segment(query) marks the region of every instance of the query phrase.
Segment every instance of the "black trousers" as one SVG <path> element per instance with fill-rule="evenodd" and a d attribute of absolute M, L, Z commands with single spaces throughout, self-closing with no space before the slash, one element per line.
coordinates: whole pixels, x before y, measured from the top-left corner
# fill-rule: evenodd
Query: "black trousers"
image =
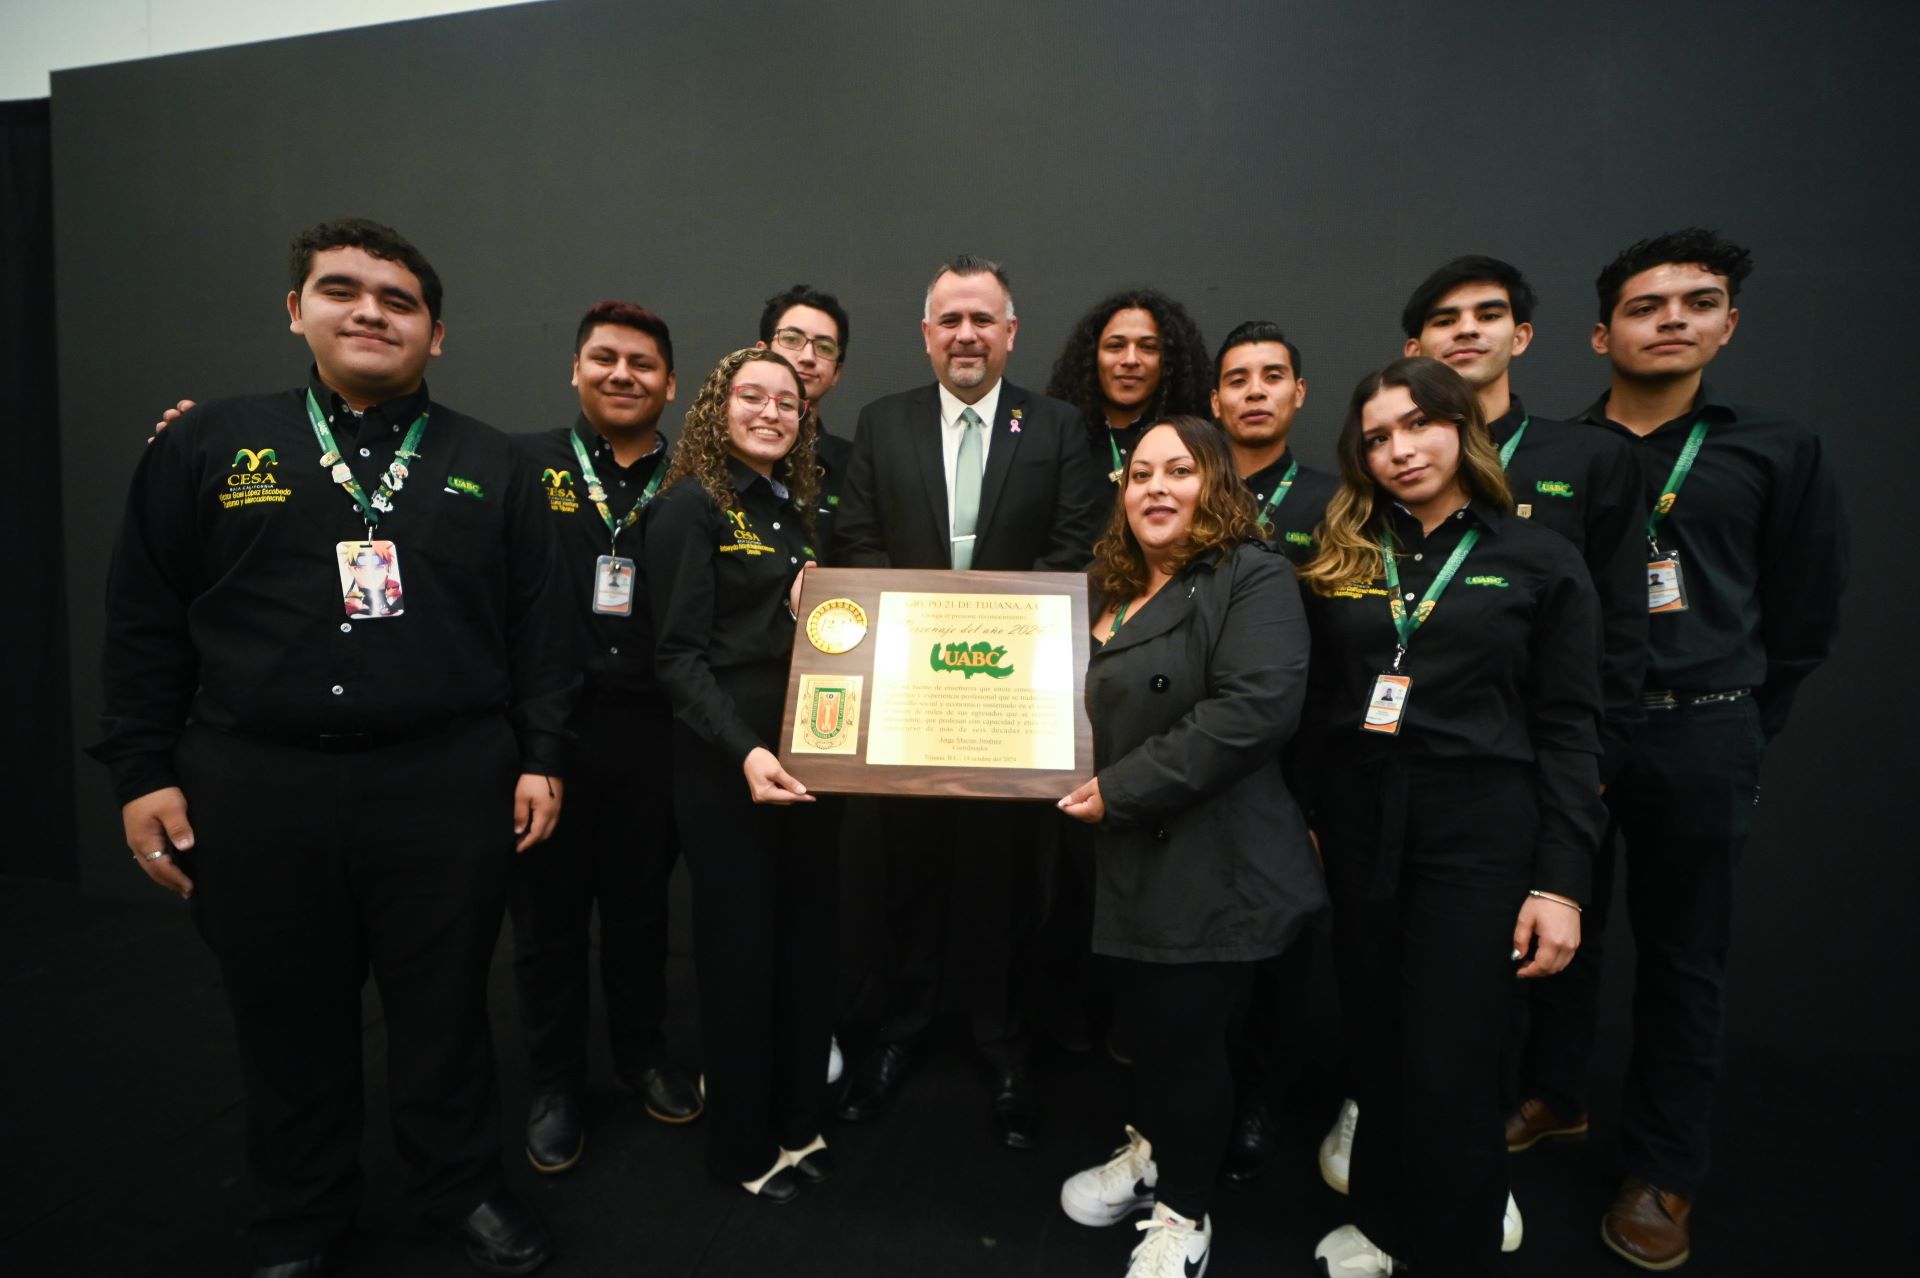
<path fill-rule="evenodd" d="M 1612 824 L 1595 872 L 1593 900 L 1583 919 L 1584 944 L 1567 972 L 1529 992 L 1530 1030 L 1520 1069 L 1521 1093 L 1539 1097 L 1565 1116 L 1585 1112 L 1605 935 L 1617 860 L 1623 847 L 1627 870 L 1626 901 L 1636 952 L 1632 1048 L 1622 1114 L 1622 1142 L 1629 1170 L 1669 1191 L 1692 1197 L 1708 1172 L 1711 1107 L 1723 1063 L 1727 965 L 1735 871 L 1752 825 L 1764 741 L 1757 706 L 1749 699 L 1650 712 L 1627 764 L 1606 793 Z"/>
<path fill-rule="evenodd" d="M 1029 1046 L 1025 1023 L 1026 994 L 1032 969 L 1040 887 L 1037 850 L 1048 832 L 1042 822 L 1059 819 L 1042 805 L 941 799 L 879 800 L 887 879 L 886 960 L 882 973 L 884 989 L 878 1039 L 885 1044 L 910 1041 L 929 1027 L 939 1009 L 944 961 L 951 952 L 960 966 L 975 1043 L 992 1067 L 1003 1072 L 1025 1067 Z"/>
<path fill-rule="evenodd" d="M 1244 998 L 1236 1009 L 1229 1038 L 1236 1094 L 1242 1111 L 1255 1106 L 1270 1113 L 1279 1107 L 1287 1092 L 1299 1078 L 1304 1060 L 1302 1033 L 1310 1014 L 1314 936 L 1309 932 L 1300 936 L 1282 953 L 1256 962 Z"/>
<path fill-rule="evenodd" d="M 378 988 L 387 1026 L 392 1121 L 398 1150 L 410 1167 L 409 1192 L 432 1216 L 458 1218 L 500 1187 L 499 1110 L 487 1006 L 487 969 L 501 926 L 512 847 L 512 793 L 519 766 L 517 746 L 504 718 L 468 722 L 438 738 L 360 752 L 331 754 L 241 740 L 190 726 L 175 754 L 197 841 L 180 859 L 195 883 L 194 921 L 219 963 L 236 1030 L 246 1090 L 248 1164 L 257 1204 L 250 1232 L 261 1264 L 314 1252 L 347 1230 L 363 1190 L 358 1155 L 363 1119 L 362 990 L 370 972 Z"/>
<path fill-rule="evenodd" d="M 1354 1090 L 1361 1112 L 1352 1159 L 1351 1202 L 1356 1224 L 1377 1244 L 1418 1273 L 1449 1276 L 1490 1274 L 1498 1261 L 1508 1169 L 1502 1130 L 1501 1071 L 1515 967 L 1510 960 L 1512 932 L 1529 883 L 1537 818 L 1530 765 L 1410 760 L 1330 767 L 1318 826 L 1334 905 L 1333 942 Z"/>
<path fill-rule="evenodd" d="M 746 1183 L 770 1172 L 781 1148 L 800 1148 L 823 1133 L 830 1108 L 826 1074 L 837 974 L 838 829 L 812 805 L 781 807 L 753 804 L 738 760 L 728 758 L 676 723 L 673 774 L 678 791 L 677 818 L 692 880 L 695 955 L 700 992 L 709 1166 L 719 1179 Z M 785 683 L 783 662 L 776 687 L 751 675 L 721 679 L 748 719 L 771 741 Z"/>
<path fill-rule="evenodd" d="M 599 913 L 600 973 L 612 1059 L 617 1074 L 630 1079 L 664 1062 L 669 879 L 679 852 L 671 773 L 672 721 L 662 699 L 587 689 L 573 722 L 579 737 L 578 764 L 568 779 L 562 820 L 553 837 L 516 860 L 508 903 L 514 927 L 514 969 L 534 1088 L 583 1088 L 587 1077 L 591 926 L 596 901 Z"/>
<path fill-rule="evenodd" d="M 1137 1128 L 1152 1145 L 1157 1171 L 1156 1201 L 1196 1221 L 1210 1212 L 1214 1184 L 1230 1138 L 1234 1114 L 1234 1087 L 1228 1047 L 1229 1025 L 1248 997 L 1257 963 L 1159 964 L 1111 957 L 1111 971 L 1126 1040 L 1133 1050 L 1132 1077 Z"/>

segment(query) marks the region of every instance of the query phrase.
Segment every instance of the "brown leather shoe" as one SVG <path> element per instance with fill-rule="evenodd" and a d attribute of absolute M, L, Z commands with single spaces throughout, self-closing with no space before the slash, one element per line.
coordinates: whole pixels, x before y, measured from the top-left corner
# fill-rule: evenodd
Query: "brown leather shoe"
<path fill-rule="evenodd" d="M 1606 1246 L 1620 1257 L 1641 1268 L 1653 1271 L 1671 1270 L 1684 1264 L 1690 1257 L 1689 1228 L 1690 1200 L 1663 1190 L 1631 1174 L 1622 1183 L 1618 1195 L 1601 1222 L 1601 1237 Z"/>
<path fill-rule="evenodd" d="M 1563 1118 L 1543 1101 L 1536 1098 L 1529 1098 L 1523 1101 L 1519 1109 L 1507 1118 L 1504 1130 L 1509 1153 L 1522 1152 L 1547 1139 L 1573 1140 L 1584 1139 L 1589 1131 L 1588 1116 L 1584 1113 L 1572 1119 Z"/>

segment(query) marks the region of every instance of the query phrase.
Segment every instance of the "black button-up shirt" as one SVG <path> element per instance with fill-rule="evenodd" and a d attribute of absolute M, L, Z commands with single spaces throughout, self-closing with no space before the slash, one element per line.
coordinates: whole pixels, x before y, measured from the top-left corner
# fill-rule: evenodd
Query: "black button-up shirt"
<path fill-rule="evenodd" d="M 787 604 L 791 582 L 814 551 L 803 521 L 784 490 L 737 461 L 728 462 L 740 509 L 721 511 L 697 481 L 685 477 L 655 499 L 644 516 L 646 569 L 655 626 L 657 677 L 677 717 L 705 741 L 741 761 L 756 747 L 777 748 L 747 718 L 722 684 L 743 676 L 783 690 L 796 624 Z"/>
<path fill-rule="evenodd" d="M 1270 514 L 1270 526 L 1262 532 L 1295 566 L 1304 565 L 1316 553 L 1314 531 L 1323 518 L 1328 503 L 1341 486 L 1338 478 L 1302 464 L 1286 495 Z M 1276 462 L 1248 477 L 1244 481 L 1262 511 L 1295 460 L 1289 447 Z"/>
<path fill-rule="evenodd" d="M 1565 536 L 1582 555 L 1599 597 L 1603 627 L 1601 686 L 1603 702 L 1601 780 L 1609 783 L 1622 765 L 1635 728 L 1644 718 L 1642 699 L 1648 632 L 1645 525 L 1649 507 L 1634 451 L 1613 437 L 1578 425 L 1528 416 L 1518 397 L 1513 397 L 1508 412 L 1489 426 L 1496 449 L 1506 445 L 1525 419 L 1529 424 L 1507 467 L 1507 478 L 1520 514 Z"/>
<path fill-rule="evenodd" d="M 1582 421 L 1625 439 L 1640 461 L 1646 508 L 1658 499 L 1695 420 L 1706 418 L 1709 430 L 1671 511 L 1658 523 L 1659 546 L 1679 559 L 1688 609 L 1649 617 L 1648 688 L 1697 694 L 1752 687 L 1769 738 L 1784 728 L 1798 686 L 1826 658 L 1835 634 L 1848 568 L 1848 535 L 1836 478 L 1817 435 L 1800 423 L 1760 409 L 1732 404 L 1704 385 L 1693 409 L 1641 437 L 1606 416 L 1605 394 L 1582 414 Z"/>
<path fill-rule="evenodd" d="M 816 561 L 825 566 L 833 565 L 835 521 L 840 500 L 840 495 L 852 453 L 852 441 L 827 433 L 823 424 L 817 437 L 816 449 L 817 459 L 823 472 L 816 500 L 813 544 L 817 552 Z"/>
<path fill-rule="evenodd" d="M 402 615 L 354 622 L 346 613 L 337 544 L 366 539 L 363 512 L 323 466 L 304 402 L 311 387 L 348 465 L 371 497 L 411 423 L 430 404 L 426 389 L 353 415 L 314 375 L 306 388 L 200 404 L 146 448 L 134 477 L 108 583 L 103 740 L 89 751 L 111 768 L 121 802 L 177 783 L 170 756 L 187 720 L 245 736 L 294 742 L 335 734 L 418 735 L 461 716 L 504 711 L 512 716 L 526 772 L 557 773 L 564 769 L 568 717 L 577 679 L 566 636 L 566 600 L 555 577 L 551 532 L 534 477 L 515 462 L 506 435 L 436 403 L 409 475 L 373 534 L 396 545 Z"/>
<path fill-rule="evenodd" d="M 1116 468 L 1124 470 L 1132 452 L 1145 432 L 1146 420 L 1142 417 L 1119 429 L 1110 428 L 1104 413 L 1097 411 L 1084 422 L 1089 441 L 1090 456 L 1094 459 L 1096 474 L 1107 480 Z M 1113 453 L 1117 447 L 1121 460 L 1116 464 Z M 1124 486 L 1124 473 L 1121 482 L 1113 485 L 1117 488 Z"/>
<path fill-rule="evenodd" d="M 670 461 L 663 436 L 654 450 L 624 468 L 615 459 L 611 445 L 581 416 L 571 428 L 513 437 L 515 451 L 537 479 L 557 545 L 557 571 L 569 602 L 573 651 L 585 672 L 587 695 L 599 691 L 644 694 L 655 690 L 652 616 L 647 598 L 639 522 L 621 531 L 616 542 L 590 495 L 570 440 L 579 437 L 606 492 L 606 504 L 617 522 L 623 522 L 650 482 Z M 625 616 L 596 614 L 592 607 L 598 556 L 614 554 L 636 560 L 633 612 Z"/>
<path fill-rule="evenodd" d="M 1409 757 L 1531 762 L 1535 768 L 1539 823 L 1534 886 L 1586 898 L 1592 857 L 1603 823 L 1597 772 L 1601 627 L 1598 602 L 1579 555 L 1564 538 L 1476 501 L 1446 519 L 1431 535 L 1398 505 L 1389 507 L 1404 605 L 1412 611 L 1470 526 L 1483 530 L 1426 622 L 1414 632 L 1399 672 L 1411 680 L 1399 733 L 1390 737 L 1361 729 L 1377 676 L 1391 669 L 1398 642 L 1383 576 L 1351 584 L 1333 598 L 1306 591 L 1314 638 L 1309 716 L 1325 734 L 1318 748 L 1333 767 L 1358 766 L 1389 751 Z"/>

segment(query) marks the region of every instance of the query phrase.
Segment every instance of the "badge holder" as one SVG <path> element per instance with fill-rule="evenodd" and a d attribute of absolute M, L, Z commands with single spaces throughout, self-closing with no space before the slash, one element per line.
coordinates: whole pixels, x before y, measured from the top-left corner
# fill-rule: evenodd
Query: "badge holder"
<path fill-rule="evenodd" d="M 369 539 L 335 543 L 343 608 L 347 617 L 355 622 L 395 618 L 404 613 L 404 594 L 397 548 L 391 540 Z"/>
<path fill-rule="evenodd" d="M 1361 727 L 1365 731 L 1389 735 L 1398 735 L 1410 692 L 1411 678 L 1398 673 L 1406 649 L 1397 648 L 1392 670 L 1376 677 Z"/>
<path fill-rule="evenodd" d="M 1648 614 L 1680 613 L 1688 610 L 1683 574 L 1677 552 L 1662 553 L 1656 542 L 1651 547 L 1653 556 L 1647 564 Z"/>
<path fill-rule="evenodd" d="M 633 610 L 636 575 L 636 565 L 634 559 L 610 554 L 597 556 L 592 597 L 592 611 L 597 615 L 630 616 Z"/>

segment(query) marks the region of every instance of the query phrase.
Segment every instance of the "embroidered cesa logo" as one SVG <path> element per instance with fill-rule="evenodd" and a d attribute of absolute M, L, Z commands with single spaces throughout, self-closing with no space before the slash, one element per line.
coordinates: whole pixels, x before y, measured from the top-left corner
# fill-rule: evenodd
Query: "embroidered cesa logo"
<path fill-rule="evenodd" d="M 728 509 L 725 513 L 730 526 L 729 531 L 733 539 L 730 544 L 722 544 L 717 549 L 722 553 L 738 553 L 756 557 L 760 555 L 773 553 L 775 548 L 765 542 L 752 530 L 746 512 Z"/>
<path fill-rule="evenodd" d="M 1573 486 L 1568 481 L 1552 480 L 1538 480 L 1535 485 L 1535 490 L 1541 494 L 1571 499 L 1575 495 Z"/>
<path fill-rule="evenodd" d="M 935 641 L 930 654 L 930 667 L 937 672 L 960 671 L 967 680 L 978 673 L 995 679 L 1009 677 L 1014 671 L 1013 663 L 1007 659 L 1007 649 L 981 641 L 972 643 Z"/>
<path fill-rule="evenodd" d="M 551 513 L 570 514 L 576 512 L 580 505 L 573 483 L 573 476 L 571 470 L 548 467 L 542 471 L 541 480 Z"/>
<path fill-rule="evenodd" d="M 225 480 L 225 490 L 219 493 L 220 507 L 227 510 L 262 504 L 283 504 L 291 497 L 291 489 L 281 484 L 272 468 L 278 465 L 277 451 L 270 446 L 262 449 L 241 448 L 235 453 Z"/>

